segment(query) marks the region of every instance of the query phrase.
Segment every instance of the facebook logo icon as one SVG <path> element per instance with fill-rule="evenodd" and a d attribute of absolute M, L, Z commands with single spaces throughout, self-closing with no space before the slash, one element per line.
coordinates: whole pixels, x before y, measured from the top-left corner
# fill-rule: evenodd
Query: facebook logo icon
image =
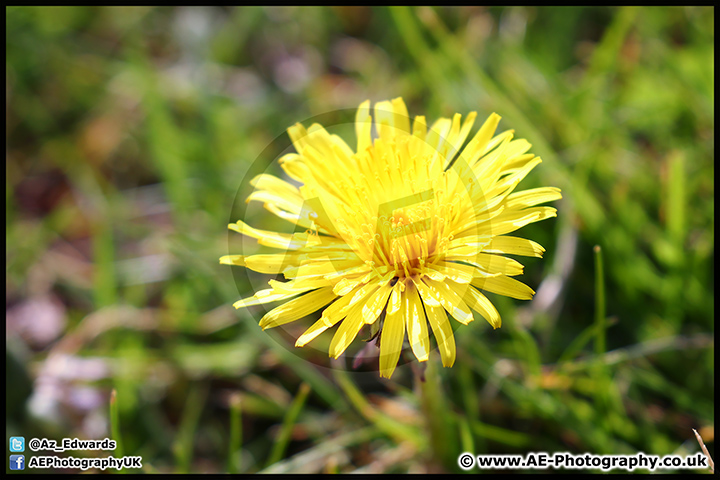
<path fill-rule="evenodd" d="M 10 458 L 10 464 L 9 466 L 10 470 L 24 470 L 25 466 L 25 464 L 24 455 L 11 455 Z"/>

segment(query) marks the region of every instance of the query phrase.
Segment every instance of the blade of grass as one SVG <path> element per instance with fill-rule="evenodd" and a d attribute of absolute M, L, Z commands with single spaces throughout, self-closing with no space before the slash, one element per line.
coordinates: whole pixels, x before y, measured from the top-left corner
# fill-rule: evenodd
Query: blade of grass
<path fill-rule="evenodd" d="M 143 94 L 141 106 L 146 116 L 146 138 L 151 160 L 154 164 L 161 179 L 172 209 L 174 219 L 181 226 L 185 225 L 184 221 L 194 205 L 194 189 L 188 188 L 189 170 L 188 147 L 188 132 L 183 133 L 172 117 L 171 108 L 162 86 L 163 79 L 149 61 L 150 55 L 146 52 L 142 42 L 137 39 L 128 39 L 126 52 L 127 58 L 142 86 Z"/>
<path fill-rule="evenodd" d="M 467 365 L 466 363 L 461 363 L 457 366 L 458 370 L 458 379 L 459 387 L 462 393 L 463 407 L 470 420 L 478 420 L 480 409 L 477 392 L 471 369 Z"/>
<path fill-rule="evenodd" d="M 524 328 L 517 323 L 514 324 L 510 330 L 513 340 L 514 345 L 519 357 L 523 358 L 525 367 L 527 368 L 529 376 L 534 380 L 538 380 L 541 375 L 541 357 L 537 343 L 531 334 Z"/>
<path fill-rule="evenodd" d="M 703 453 L 707 458 L 709 463 L 709 467 L 712 472 L 714 473 L 714 463 L 699 433 L 694 429 L 692 429 L 697 440 L 700 446 Z"/>
<path fill-rule="evenodd" d="M 571 342 L 558 359 L 557 364 L 561 364 L 569 362 L 575 359 L 589 342 L 597 337 L 597 331 L 600 326 L 595 322 L 584 330 L 576 337 Z M 616 320 L 611 321 L 613 322 L 608 322 L 608 326 L 614 324 Z"/>
<path fill-rule="evenodd" d="M 685 173 L 685 156 L 681 151 L 676 151 L 668 157 L 668 190 L 666 219 L 668 232 L 675 243 L 675 247 L 681 249 L 683 240 L 685 235 L 685 186 L 686 182 Z"/>
<path fill-rule="evenodd" d="M 351 403 L 361 415 L 390 437 L 395 439 L 398 443 L 408 441 L 415 445 L 418 450 L 424 450 L 426 446 L 426 439 L 419 429 L 404 424 L 380 412 L 369 403 L 363 394 L 356 386 L 350 378 L 347 372 L 336 368 L 333 373 L 338 384 L 344 392 Z"/>
<path fill-rule="evenodd" d="M 228 444 L 228 454 L 227 469 L 229 473 L 240 473 L 241 469 L 241 454 L 240 449 L 242 442 L 242 428 L 241 405 L 241 399 L 239 393 L 234 393 L 230 399 L 230 438 Z"/>
<path fill-rule="evenodd" d="M 469 421 L 461 419 L 460 418 L 458 422 L 459 428 L 460 443 L 463 452 L 476 452 L 473 436 L 469 425 Z"/>
<path fill-rule="evenodd" d="M 480 436 L 476 442 L 467 423 L 480 422 L 480 407 L 478 391 L 473 377 L 473 373 L 468 364 L 464 362 L 460 362 L 457 366 L 459 369 L 457 378 L 462 397 L 463 409 L 468 418 L 459 421 L 461 429 L 461 443 L 465 446 L 468 442 L 464 435 L 470 435 L 469 443 L 473 448 L 464 448 L 464 451 L 471 452 L 479 451 L 474 447 L 477 446 L 480 452 L 486 451 L 486 445 L 485 440 Z"/>
<path fill-rule="evenodd" d="M 339 413 L 345 412 L 349 410 L 349 406 L 338 390 L 336 385 L 320 373 L 310 362 L 304 361 L 298 361 L 298 356 L 294 353 L 286 349 L 282 344 L 283 340 L 280 340 L 257 327 L 257 321 L 246 312 L 241 311 L 239 315 L 243 316 L 242 321 L 250 324 L 246 330 L 249 334 L 254 336 L 256 341 L 271 349 L 278 357 L 283 364 L 289 366 L 300 378 L 309 383 L 315 393 L 329 406 Z"/>
<path fill-rule="evenodd" d="M 315 446 L 312 447 L 289 458 L 278 462 L 257 473 L 306 473 L 319 472 L 323 469 L 319 464 L 325 464 L 326 459 L 348 447 L 369 442 L 382 435 L 375 427 L 367 426 L 340 435 L 329 438 Z"/>
<path fill-rule="evenodd" d="M 595 351 L 598 356 L 603 355 L 606 351 L 606 340 L 605 331 L 606 327 L 605 316 L 605 298 L 604 275 L 603 267 L 602 248 L 597 244 L 594 248 L 595 270 L 595 323 L 596 327 L 595 346 Z"/>
<path fill-rule="evenodd" d="M 589 84 L 599 80 L 605 82 L 610 78 L 609 74 L 618 68 L 617 58 L 622 48 L 625 39 L 633 24 L 633 21 L 640 8 L 632 6 L 628 7 L 626 6 L 618 10 L 614 17 L 612 22 L 605 32 L 599 44 L 594 50 L 588 67 L 585 73 L 580 90 L 585 90 Z"/>
<path fill-rule="evenodd" d="M 105 218 L 101 218 L 99 216 L 93 221 L 92 230 L 93 234 L 92 241 L 93 246 L 94 282 L 94 297 L 96 308 L 97 309 L 115 304 L 117 299 L 116 292 L 116 279 L 114 259 L 115 254 L 114 249 L 112 226 L 112 222 Z"/>
<path fill-rule="evenodd" d="M 458 452 L 456 428 L 453 424 L 455 420 L 449 416 L 450 410 L 442 383 L 442 379 L 438 371 L 437 360 L 434 356 L 431 361 L 426 362 L 425 374 L 425 381 L 420 380 L 419 375 L 415 374 L 415 381 L 421 403 L 431 447 L 437 459 L 448 468 L 455 464 Z"/>
<path fill-rule="evenodd" d="M 602 356 L 601 362 L 606 365 L 614 365 L 642 358 L 662 352 L 671 351 L 679 351 L 691 349 L 710 349 L 714 348 L 714 338 L 711 334 L 702 333 L 689 336 L 675 336 L 656 339 L 609 351 Z M 591 369 L 597 360 L 596 358 L 586 360 L 582 359 L 566 364 L 564 370 L 567 372 L 576 372 Z"/>
<path fill-rule="evenodd" d="M 595 383 L 595 402 L 598 425 L 606 430 L 609 435 L 618 434 L 627 437 L 633 437 L 635 430 L 626 426 L 629 421 L 622 401 L 622 397 L 617 384 L 612 381 L 609 367 L 601 361 L 606 352 L 606 331 L 607 327 L 604 270 L 601 246 L 597 245 L 594 247 L 595 267 L 595 342 L 596 364 L 594 369 Z M 610 451 L 607 445 L 604 451 Z"/>
<path fill-rule="evenodd" d="M 448 70 L 437 66 L 445 64 L 445 59 L 439 58 L 423 38 L 421 32 L 416 26 L 412 11 L 407 7 L 391 7 L 390 11 L 395 22 L 396 27 L 403 38 L 408 49 L 411 55 L 419 65 L 428 84 L 438 86 L 443 92 L 447 92 L 454 100 L 455 104 L 463 101 L 456 89 L 451 88 L 448 80 L 442 73 Z M 430 89 L 433 95 L 437 95 L 434 89 Z"/>
<path fill-rule="evenodd" d="M 303 407 L 311 389 L 308 383 L 303 382 L 300 386 L 298 393 L 292 403 L 283 421 L 279 437 L 274 444 L 270 455 L 266 464 L 266 468 L 281 460 L 285 453 L 287 447 L 290 441 L 292 430 Z"/>
<path fill-rule="evenodd" d="M 601 360 L 606 351 L 606 344 L 605 299 L 604 276 L 603 268 L 602 249 L 597 244 L 594 248 L 595 272 L 595 330 L 596 334 L 595 339 L 595 355 L 596 361 L 593 370 L 593 374 L 596 383 L 595 388 L 595 406 L 598 419 L 601 427 L 608 429 L 608 413 L 611 407 L 609 390 L 611 386 L 610 383 L 610 378 L 607 366 L 603 364 Z"/>
<path fill-rule="evenodd" d="M 580 416 L 573 404 L 577 403 L 574 399 L 545 390 L 536 388 L 531 391 L 524 381 L 520 381 L 509 376 L 503 376 L 497 387 L 527 416 L 543 418 L 564 426 L 578 436 L 591 449 L 605 449 L 609 445 L 616 452 L 633 451 L 629 445 L 617 441 L 603 429 L 597 428 L 595 416 Z M 533 438 L 529 435 L 478 422 L 478 424 L 471 426 L 476 436 L 486 438 L 516 448 L 523 448 L 532 443 Z M 467 359 L 482 376 L 491 379 L 497 374 L 494 367 L 498 361 L 489 351 L 489 347 L 482 342 L 476 342 Z M 576 362 L 569 364 L 574 366 Z"/>
<path fill-rule="evenodd" d="M 114 388 L 111 392 L 109 404 L 110 416 L 111 437 L 116 443 L 116 447 L 113 453 L 115 457 L 120 458 L 124 457 L 124 451 L 122 441 L 120 435 L 119 414 L 117 404 L 117 392 Z M 125 473 L 128 470 L 120 469 L 119 472 Z"/>
<path fill-rule="evenodd" d="M 189 394 L 184 407 L 178 432 L 173 446 L 173 450 L 175 457 L 177 473 L 188 473 L 191 465 L 194 445 L 194 438 L 200 418 L 208 393 L 208 389 L 207 385 L 196 385 L 195 388 L 190 388 Z"/>
<path fill-rule="evenodd" d="M 492 441 L 515 448 L 523 448 L 531 443 L 531 437 L 527 434 L 510 430 L 485 423 L 479 421 L 475 422 L 469 421 L 466 417 L 462 417 L 458 414 L 452 411 L 452 417 L 459 423 L 467 423 L 472 432 L 477 436 L 484 439 Z"/>

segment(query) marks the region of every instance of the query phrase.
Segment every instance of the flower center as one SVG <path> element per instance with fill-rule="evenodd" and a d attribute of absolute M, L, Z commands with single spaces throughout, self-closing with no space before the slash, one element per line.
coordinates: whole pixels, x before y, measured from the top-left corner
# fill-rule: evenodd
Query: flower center
<path fill-rule="evenodd" d="M 362 260 L 376 267 L 391 267 L 398 278 L 424 274 L 428 264 L 442 260 L 452 238 L 451 232 L 468 208 L 468 192 L 459 184 L 456 171 L 443 171 L 444 159 L 424 141 L 411 135 L 401 134 L 388 139 L 378 139 L 364 151 L 352 157 L 360 173 L 340 180 L 342 186 L 334 197 L 339 201 L 339 216 L 335 216 L 338 231 Z"/>

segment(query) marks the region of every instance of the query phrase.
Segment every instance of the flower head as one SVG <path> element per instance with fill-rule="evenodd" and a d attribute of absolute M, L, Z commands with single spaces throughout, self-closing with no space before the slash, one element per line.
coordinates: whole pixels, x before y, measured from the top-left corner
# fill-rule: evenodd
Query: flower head
<path fill-rule="evenodd" d="M 544 249 L 533 241 L 507 235 L 527 224 L 556 216 L 556 209 L 538 204 L 562 198 L 558 188 L 547 187 L 515 192 L 516 185 L 542 160 L 527 152 L 531 145 L 523 139 L 514 139 L 512 130 L 494 136 L 500 117 L 493 113 L 466 144 L 477 113 L 471 112 L 462 123 L 459 113 L 451 119 L 441 118 L 428 127 L 423 115 L 413 118 L 412 125 L 402 98 L 376 103 L 374 111 L 375 139 L 369 100 L 359 106 L 355 123 L 357 142 L 355 149 L 316 123 L 307 130 L 299 123 L 287 130 L 297 151 L 280 158 L 282 168 L 299 186 L 265 173 L 251 180 L 255 190 L 247 199 L 264 202 L 265 209 L 305 230 L 293 235 L 259 230 L 239 221 L 228 228 L 257 239 L 259 244 L 284 250 L 279 254 L 222 256 L 219 263 L 243 266 L 260 273 L 283 274 L 287 282 L 269 280 L 269 287 L 233 304 L 238 308 L 278 301 L 285 302 L 268 312 L 259 323 L 263 329 L 290 323 L 322 308 L 322 316 L 297 339 L 296 346 L 302 346 L 338 323 L 328 353 L 335 358 L 341 355 L 366 324 L 379 334 L 380 375 L 389 378 L 396 367 L 406 334 L 411 348 L 418 361 L 427 361 L 430 350 L 429 330 L 435 336 L 444 367 L 455 362 L 455 340 L 448 315 L 465 326 L 473 320 L 473 310 L 481 315 L 495 328 L 501 325 L 500 315 L 481 290 L 520 299 L 530 299 L 535 291 L 512 277 L 522 274 L 522 265 L 504 254 L 541 257 Z"/>

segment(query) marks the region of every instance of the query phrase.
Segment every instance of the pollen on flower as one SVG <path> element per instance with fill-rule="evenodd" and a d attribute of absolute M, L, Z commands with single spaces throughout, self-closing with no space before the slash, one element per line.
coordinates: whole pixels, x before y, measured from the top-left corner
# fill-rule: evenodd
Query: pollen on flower
<path fill-rule="evenodd" d="M 500 327 L 500 315 L 481 290 L 525 300 L 532 297 L 532 289 L 511 277 L 522 274 L 522 264 L 503 255 L 542 256 L 543 248 L 530 240 L 507 235 L 527 224 L 555 216 L 555 208 L 537 205 L 562 198 L 558 188 L 546 187 L 516 192 L 516 186 L 541 160 L 528 152 L 531 144 L 521 139 L 514 140 L 512 130 L 495 135 L 500 117 L 493 113 L 470 138 L 476 114 L 472 111 L 463 122 L 458 113 L 451 120 L 443 117 L 428 127 L 422 115 L 411 122 L 402 98 L 376 103 L 374 113 L 378 139 L 371 136 L 372 118 L 369 101 L 360 105 L 356 117 L 356 149 L 315 123 L 307 129 L 299 123 L 287 130 L 298 153 L 285 155 L 280 164 L 294 184 L 270 175 L 259 175 L 252 182 L 256 189 L 247 201 L 261 201 L 271 213 L 307 229 L 305 233 L 291 235 L 255 229 L 239 221 L 229 228 L 257 239 L 260 244 L 286 250 L 275 255 L 225 256 L 221 261 L 265 273 L 282 273 L 288 282 L 270 282 L 271 287 L 235 304 L 237 308 L 284 301 L 261 318 L 260 325 L 265 329 L 296 321 L 322 308 L 322 316 L 295 343 L 301 347 L 328 329 L 337 327 L 328 351 L 335 359 L 344 352 L 363 326 L 383 319 L 379 334 L 379 375 L 391 377 L 406 339 L 419 362 L 429 359 L 429 330 L 433 331 L 444 367 L 454 365 L 455 344 L 449 317 L 465 325 L 473 320 L 473 311 L 479 313 L 495 328 Z"/>

